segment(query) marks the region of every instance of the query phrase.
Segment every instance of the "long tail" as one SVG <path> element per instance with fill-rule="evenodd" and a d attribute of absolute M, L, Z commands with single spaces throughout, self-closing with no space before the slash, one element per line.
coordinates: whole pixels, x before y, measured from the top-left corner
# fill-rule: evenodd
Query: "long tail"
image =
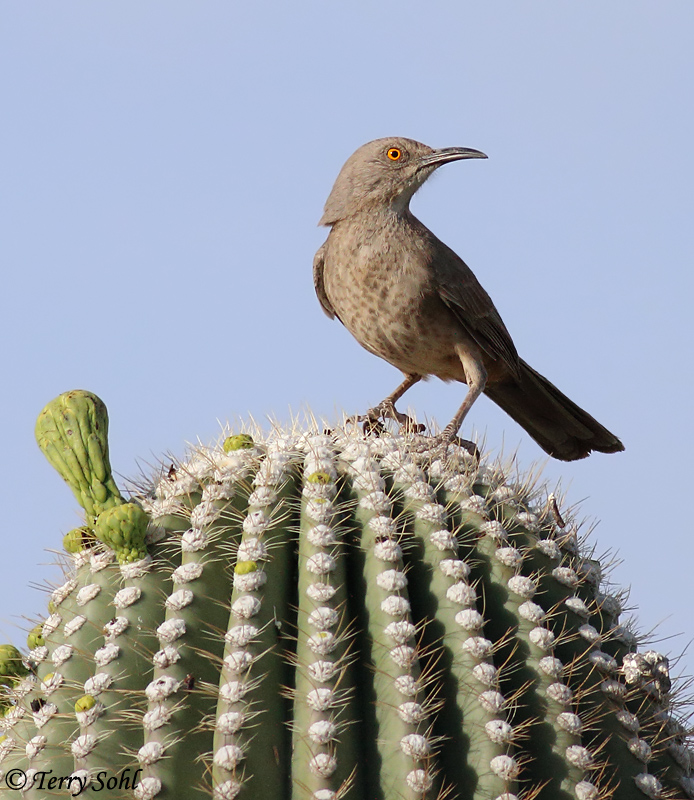
<path fill-rule="evenodd" d="M 558 459 L 568 461 L 584 458 L 594 451 L 609 453 L 623 451 L 624 447 L 621 441 L 526 363 L 521 360 L 521 380 L 512 379 L 502 382 L 488 385 L 484 393 L 522 426 L 528 433 L 547 453 Z"/>

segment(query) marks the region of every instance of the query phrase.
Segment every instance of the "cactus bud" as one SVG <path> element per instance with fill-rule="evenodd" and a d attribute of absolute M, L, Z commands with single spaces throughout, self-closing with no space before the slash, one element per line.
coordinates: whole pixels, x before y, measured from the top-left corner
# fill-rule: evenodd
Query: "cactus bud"
<path fill-rule="evenodd" d="M 29 672 L 23 662 L 21 654 L 16 647 L 8 644 L 0 645 L 0 685 L 11 685 L 15 683 L 18 678 L 22 677 Z"/>
<path fill-rule="evenodd" d="M 62 394 L 47 404 L 38 417 L 35 433 L 38 445 L 51 464 L 68 484 L 76 498 L 89 517 L 95 517 L 104 510 L 124 502 L 112 477 L 108 453 L 108 416 L 105 405 L 95 394 L 81 390 L 74 390 Z"/>
<path fill-rule="evenodd" d="M 226 438 L 223 444 L 223 448 L 224 452 L 229 453 L 229 452 L 241 449 L 252 449 L 254 446 L 254 442 L 251 436 L 246 434 L 236 434 L 238 435 L 233 435 Z"/>
<path fill-rule="evenodd" d="M 124 563 L 137 561 L 147 556 L 146 537 L 147 527 L 149 519 L 146 513 L 139 505 L 132 503 L 125 503 L 109 509 L 100 514 L 96 521 L 95 532 L 97 538 L 117 553 L 118 561 Z"/>
<path fill-rule="evenodd" d="M 28 633 L 27 640 L 27 646 L 32 650 L 36 648 L 45 646 L 45 641 L 42 632 L 42 625 L 38 624 Z"/>
<path fill-rule="evenodd" d="M 82 551 L 92 546 L 95 540 L 93 533 L 87 526 L 73 529 L 64 535 L 63 540 L 63 546 L 66 552 L 74 554 Z"/>
<path fill-rule="evenodd" d="M 87 711 L 91 709 L 95 706 L 96 702 L 95 698 L 91 695 L 85 694 L 76 701 L 75 705 L 75 709 L 76 713 L 79 713 Z"/>

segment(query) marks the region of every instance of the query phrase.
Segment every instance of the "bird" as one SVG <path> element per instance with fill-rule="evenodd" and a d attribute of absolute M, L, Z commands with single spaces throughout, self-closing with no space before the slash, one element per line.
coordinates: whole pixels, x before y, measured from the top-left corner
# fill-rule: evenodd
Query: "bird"
<path fill-rule="evenodd" d="M 593 451 L 612 453 L 624 450 L 622 442 L 521 358 L 495 305 L 465 262 L 412 214 L 409 205 L 414 194 L 440 166 L 459 160 L 488 158 L 482 151 L 463 147 L 432 148 L 410 138 L 379 138 L 360 147 L 345 162 L 326 201 L 319 225 L 330 227 L 326 241 L 319 247 L 313 262 L 314 287 L 323 310 L 331 319 L 337 318 L 366 350 L 392 364 L 404 374 L 404 380 L 391 394 L 360 418 L 373 424 L 390 417 L 407 427 L 412 421 L 394 405 L 416 383 L 431 376 L 467 384 L 467 391 L 457 412 L 439 436 L 443 444 L 456 440 L 463 421 L 482 392 L 522 426 L 544 451 L 558 460 L 570 461 L 586 457 Z"/>

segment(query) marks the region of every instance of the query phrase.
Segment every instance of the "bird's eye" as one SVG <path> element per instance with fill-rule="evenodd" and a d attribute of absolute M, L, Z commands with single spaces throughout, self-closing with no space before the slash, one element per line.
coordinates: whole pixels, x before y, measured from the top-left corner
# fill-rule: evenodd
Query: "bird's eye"
<path fill-rule="evenodd" d="M 387 155 L 388 159 L 392 161 L 398 161 L 402 156 L 402 151 L 399 149 L 394 147 L 387 150 Z"/>

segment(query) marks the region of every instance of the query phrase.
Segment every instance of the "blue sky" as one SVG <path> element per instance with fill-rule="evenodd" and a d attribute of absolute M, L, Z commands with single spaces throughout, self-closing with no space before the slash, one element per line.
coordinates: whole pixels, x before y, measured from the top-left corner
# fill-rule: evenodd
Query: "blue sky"
<path fill-rule="evenodd" d="M 31 586 L 55 575 L 45 548 L 60 548 L 62 534 L 80 522 L 75 502 L 33 443 L 34 418 L 49 399 L 68 388 L 87 388 L 101 395 L 111 411 L 112 464 L 119 475 L 132 476 L 167 452 L 182 455 L 185 441 L 213 441 L 222 421 L 311 409 L 328 418 L 364 410 L 387 394 L 400 379 L 395 369 L 363 351 L 340 325 L 326 320 L 313 294 L 310 262 L 326 233 L 315 225 L 341 164 L 361 143 L 380 136 L 405 135 L 435 146 L 463 145 L 483 150 L 490 159 L 446 166 L 414 197 L 413 211 L 468 262 L 493 298 L 523 357 L 624 439 L 626 453 L 567 464 L 548 462 L 544 474 L 582 504 L 582 515 L 602 520 L 592 538 L 598 552 L 615 551 L 622 560 L 612 580 L 628 586 L 643 630 L 659 625 L 657 648 L 677 655 L 692 638 L 694 538 L 689 510 L 692 433 L 692 241 L 694 8 L 690 2 L 543 2 L 255 3 L 148 1 L 37 3 L 4 3 L 0 15 L 2 93 L 0 231 L 5 289 L 2 334 L 5 389 L 0 399 L 5 434 L 1 490 L 10 563 L 0 590 L 0 633 L 19 642 L 21 617 L 42 612 L 45 599 Z M 525 433 L 484 397 L 467 418 L 493 451 L 515 449 L 524 468 L 545 457 Z M 445 424 L 460 403 L 464 387 L 432 381 L 411 390 L 404 404 Z M 678 666 L 691 674 L 694 658 L 689 652 Z"/>

